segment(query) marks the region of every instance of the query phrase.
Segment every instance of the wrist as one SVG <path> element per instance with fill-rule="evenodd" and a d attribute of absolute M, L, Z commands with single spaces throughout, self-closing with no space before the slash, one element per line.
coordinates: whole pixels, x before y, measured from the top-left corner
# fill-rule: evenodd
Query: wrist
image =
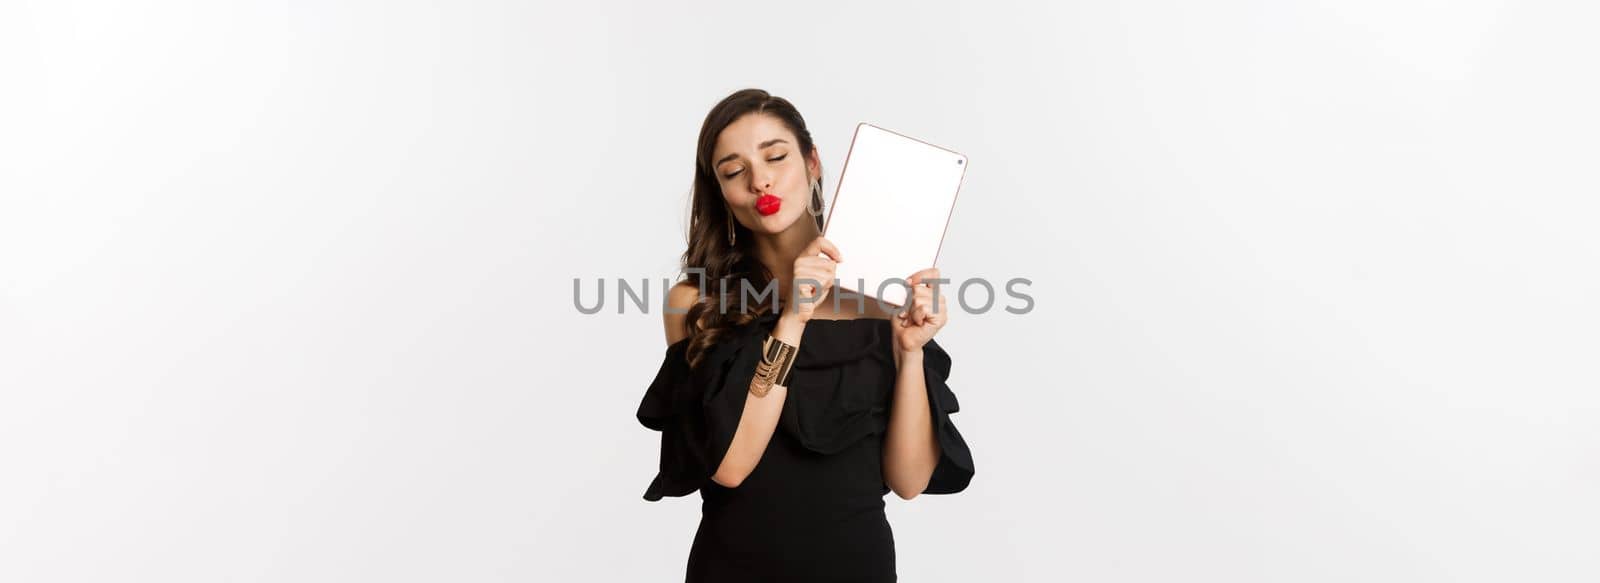
<path fill-rule="evenodd" d="M 797 313 L 788 312 L 779 317 L 772 332 L 772 336 L 792 345 L 798 344 L 805 327 L 806 320 Z"/>
<path fill-rule="evenodd" d="M 897 347 L 894 353 L 897 368 L 902 368 L 909 364 L 914 366 L 922 364 L 924 354 L 921 347 L 910 349 L 905 349 Z"/>

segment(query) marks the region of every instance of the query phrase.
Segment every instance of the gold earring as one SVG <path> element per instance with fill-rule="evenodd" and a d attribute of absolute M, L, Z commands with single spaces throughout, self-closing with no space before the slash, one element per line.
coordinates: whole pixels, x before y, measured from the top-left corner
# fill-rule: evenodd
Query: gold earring
<path fill-rule="evenodd" d="M 736 226 L 731 207 L 724 207 L 727 211 L 728 227 L 727 225 L 728 237 L 728 243 L 730 247 L 735 246 L 736 237 L 735 226 Z"/>

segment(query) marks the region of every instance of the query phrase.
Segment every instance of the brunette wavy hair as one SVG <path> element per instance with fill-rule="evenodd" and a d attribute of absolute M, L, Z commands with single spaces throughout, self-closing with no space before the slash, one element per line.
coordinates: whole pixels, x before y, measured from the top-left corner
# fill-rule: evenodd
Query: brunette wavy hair
<path fill-rule="evenodd" d="M 753 309 L 746 313 L 738 300 L 745 281 L 756 291 L 764 290 L 774 275 L 753 255 L 750 230 L 729 219 L 729 209 L 713 166 L 712 158 L 718 137 L 725 128 L 745 115 L 760 114 L 770 115 L 782 122 L 794 135 L 805 160 L 815 156 L 815 146 L 802 116 L 789 101 L 763 90 L 751 88 L 734 92 L 715 105 L 705 117 L 699 135 L 692 191 L 687 250 L 683 253 L 680 268 L 685 281 L 696 284 L 703 293 L 685 314 L 689 341 L 685 354 L 692 368 L 698 364 L 707 350 L 735 328 L 748 323 L 771 310 L 771 302 L 751 302 Z M 813 191 L 811 204 L 822 209 L 821 191 Z M 735 229 L 735 245 L 728 245 L 729 228 Z M 813 216 L 819 231 L 824 227 L 823 216 Z"/>

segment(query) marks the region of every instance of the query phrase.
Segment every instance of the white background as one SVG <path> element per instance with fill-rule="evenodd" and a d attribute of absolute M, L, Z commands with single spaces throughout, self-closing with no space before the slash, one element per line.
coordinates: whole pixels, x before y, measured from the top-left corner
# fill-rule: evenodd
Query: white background
<path fill-rule="evenodd" d="M 7 2 L 0 12 L 0 581 L 679 581 L 699 510 L 697 496 L 645 503 L 658 438 L 632 417 L 665 347 L 658 313 L 577 313 L 571 282 L 671 277 L 682 249 L 696 134 L 705 112 L 726 93 L 754 85 L 794 101 L 818 138 L 830 194 L 854 123 L 868 121 L 968 153 L 972 161 L 939 264 L 949 278 L 1031 278 L 1032 313 L 957 314 L 942 333 L 978 475 L 966 493 L 888 501 L 903 581 L 1594 581 L 1600 578 L 1600 253 L 1595 12 L 1586 2 L 1324 2 L 835 3 L 595 4 L 360 2 Z"/>

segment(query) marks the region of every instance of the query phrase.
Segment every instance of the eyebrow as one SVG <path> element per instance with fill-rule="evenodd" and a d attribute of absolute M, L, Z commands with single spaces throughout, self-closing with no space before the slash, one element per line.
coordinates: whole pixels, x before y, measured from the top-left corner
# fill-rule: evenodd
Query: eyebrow
<path fill-rule="evenodd" d="M 769 147 L 778 143 L 788 143 L 783 139 L 779 138 L 765 141 L 759 144 L 757 149 L 760 150 Z M 715 166 L 719 166 L 723 163 L 738 157 L 737 152 L 723 157 L 713 164 Z"/>

